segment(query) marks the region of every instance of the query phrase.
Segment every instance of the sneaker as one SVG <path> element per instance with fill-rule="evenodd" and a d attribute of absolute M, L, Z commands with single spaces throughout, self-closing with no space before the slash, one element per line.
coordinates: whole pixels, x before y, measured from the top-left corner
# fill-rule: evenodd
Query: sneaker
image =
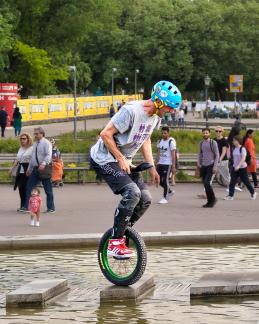
<path fill-rule="evenodd" d="M 23 207 L 22 206 L 19 210 L 19 212 L 28 213 L 29 211 L 27 208 Z"/>
<path fill-rule="evenodd" d="M 30 226 L 35 226 L 35 222 L 33 218 L 31 221 L 30 219 Z"/>
<path fill-rule="evenodd" d="M 123 259 L 130 258 L 134 254 L 132 250 L 126 247 L 125 240 L 124 238 L 121 239 L 110 239 L 109 242 L 107 253 L 108 256 L 112 256 L 119 259 Z"/>
<path fill-rule="evenodd" d="M 169 201 L 164 198 L 162 198 L 159 202 L 159 204 L 167 204 L 168 202 Z"/>
<path fill-rule="evenodd" d="M 235 199 L 231 196 L 227 196 L 223 198 L 225 199 L 223 200 L 231 201 Z"/>
<path fill-rule="evenodd" d="M 212 203 L 208 203 L 202 206 L 204 208 L 213 208 L 214 204 Z"/>
<path fill-rule="evenodd" d="M 240 192 L 242 192 L 244 190 L 238 186 L 236 186 L 235 189 L 236 190 Z"/>
<path fill-rule="evenodd" d="M 48 209 L 43 213 L 55 213 L 55 210 L 49 209 Z"/>
<path fill-rule="evenodd" d="M 170 189 L 166 197 L 166 201 L 167 200 L 172 197 L 175 193 L 175 190 Z"/>
<path fill-rule="evenodd" d="M 40 224 L 37 220 L 35 224 L 36 227 L 40 227 Z"/>
<path fill-rule="evenodd" d="M 254 192 L 254 193 L 251 197 L 252 200 L 255 200 L 257 196 L 257 192 Z"/>

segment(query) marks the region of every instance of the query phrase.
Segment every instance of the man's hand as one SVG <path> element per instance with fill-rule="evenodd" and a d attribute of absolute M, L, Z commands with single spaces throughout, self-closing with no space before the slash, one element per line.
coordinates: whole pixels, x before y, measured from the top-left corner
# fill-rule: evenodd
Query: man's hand
<path fill-rule="evenodd" d="M 217 172 L 217 167 L 213 167 L 213 174 L 216 174 Z"/>
<path fill-rule="evenodd" d="M 153 167 L 149 169 L 150 175 L 151 175 L 151 179 L 152 183 L 156 185 L 157 188 L 160 182 L 160 177 L 155 168 L 156 167 Z"/>
<path fill-rule="evenodd" d="M 45 169 L 45 165 L 44 164 L 40 164 L 40 166 L 38 168 L 39 171 L 43 171 Z"/>
<path fill-rule="evenodd" d="M 172 174 L 176 174 L 176 167 L 174 166 L 173 165 L 171 170 Z"/>
<path fill-rule="evenodd" d="M 238 171 L 240 169 L 237 165 L 237 167 L 235 167 L 235 171 Z"/>
<path fill-rule="evenodd" d="M 127 172 L 125 173 L 129 174 L 131 173 L 130 168 L 130 164 L 128 160 L 123 157 L 119 159 L 118 160 L 119 165 L 121 169 L 121 170 Z"/>
<path fill-rule="evenodd" d="M 33 173 L 31 171 L 27 170 L 26 172 L 26 176 L 28 177 Z"/>

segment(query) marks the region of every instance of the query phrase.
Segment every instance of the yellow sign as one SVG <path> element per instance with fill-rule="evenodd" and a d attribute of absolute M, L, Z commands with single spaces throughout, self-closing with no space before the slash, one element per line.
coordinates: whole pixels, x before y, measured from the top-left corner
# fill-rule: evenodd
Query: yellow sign
<path fill-rule="evenodd" d="M 243 75 L 231 75 L 229 76 L 230 86 L 230 92 L 234 93 L 238 93 L 243 92 Z"/>

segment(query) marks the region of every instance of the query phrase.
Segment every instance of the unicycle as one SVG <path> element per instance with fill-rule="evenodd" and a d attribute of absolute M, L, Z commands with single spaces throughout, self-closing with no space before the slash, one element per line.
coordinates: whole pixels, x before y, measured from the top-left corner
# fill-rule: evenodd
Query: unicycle
<path fill-rule="evenodd" d="M 147 257 L 145 244 L 142 238 L 136 230 L 131 227 L 127 227 L 125 233 L 125 241 L 128 248 L 132 249 L 134 253 L 131 257 L 122 259 L 107 255 L 108 243 L 112 236 L 112 228 L 106 231 L 100 240 L 98 250 L 98 262 L 101 270 L 106 279 L 112 283 L 119 286 L 127 286 L 131 285 L 135 283 L 141 278 L 145 271 L 147 261 Z M 133 178 L 140 172 L 148 169 L 152 167 L 152 165 L 148 163 L 142 163 L 136 167 L 131 169 L 131 173 L 133 174 Z"/>

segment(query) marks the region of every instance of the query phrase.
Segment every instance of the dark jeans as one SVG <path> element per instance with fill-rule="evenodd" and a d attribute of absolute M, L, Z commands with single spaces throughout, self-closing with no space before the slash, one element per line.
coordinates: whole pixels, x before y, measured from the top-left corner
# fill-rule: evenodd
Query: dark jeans
<path fill-rule="evenodd" d="M 171 169 L 171 165 L 159 164 L 157 166 L 157 171 L 160 177 L 160 186 L 164 189 L 163 193 L 163 197 L 166 199 L 170 188 L 169 179 Z"/>
<path fill-rule="evenodd" d="M 252 197 L 253 193 L 254 195 L 254 190 L 250 182 L 248 177 L 247 168 L 241 168 L 237 171 L 236 171 L 233 169 L 231 173 L 231 179 L 229 187 L 229 196 L 233 197 L 234 195 L 235 190 L 235 186 L 239 178 L 240 178 L 249 191 Z"/>
<path fill-rule="evenodd" d="M 54 210 L 55 210 L 54 201 L 53 190 L 51 181 L 50 177 L 49 179 L 41 179 L 38 171 L 37 168 L 34 168 L 28 180 L 26 190 L 26 197 L 25 208 L 28 208 L 29 200 L 31 193 L 32 189 L 37 186 L 38 182 L 41 181 L 45 191 L 47 198 L 47 209 Z"/>
<path fill-rule="evenodd" d="M 257 179 L 257 175 L 256 172 L 253 172 L 251 173 L 254 184 L 255 187 L 257 187 L 258 183 Z"/>
<path fill-rule="evenodd" d="M 211 182 L 212 177 L 213 173 L 213 165 L 209 165 L 211 166 L 202 166 L 201 169 L 201 175 L 207 198 L 208 202 L 208 204 L 213 204 L 215 201 L 216 200 L 214 192 L 210 182 Z"/>
<path fill-rule="evenodd" d="M 103 178 L 117 196 L 119 193 L 122 197 L 115 211 L 114 219 L 113 232 L 113 238 L 119 238 L 123 237 L 125 230 L 128 225 L 132 227 L 145 212 L 151 204 L 151 196 L 140 174 L 133 174 L 129 175 L 120 169 L 118 162 L 112 162 L 101 166 L 97 164 L 91 159 L 91 167 L 95 170 L 97 174 Z"/>
<path fill-rule="evenodd" d="M 15 127 L 14 130 L 15 136 L 19 136 L 21 132 L 21 127 L 19 126 L 20 127 Z"/>
<path fill-rule="evenodd" d="M 20 198 L 20 206 L 21 208 L 25 207 L 26 201 L 26 190 L 28 178 L 25 174 L 19 174 L 19 179 L 18 186 Z"/>
<path fill-rule="evenodd" d="M 1 130 L 1 137 L 4 137 L 5 132 L 6 124 L 0 124 Z"/>

